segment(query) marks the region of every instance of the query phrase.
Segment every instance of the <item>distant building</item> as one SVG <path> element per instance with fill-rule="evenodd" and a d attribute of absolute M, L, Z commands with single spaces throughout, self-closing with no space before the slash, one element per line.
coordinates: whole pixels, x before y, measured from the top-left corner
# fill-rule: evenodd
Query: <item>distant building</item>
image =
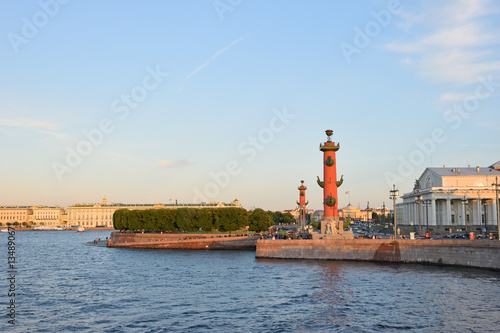
<path fill-rule="evenodd" d="M 284 210 L 280 212 L 284 214 L 289 213 L 290 213 L 296 221 L 298 221 L 300 217 L 300 210 L 297 206 L 297 208 L 290 210 Z M 306 209 L 306 216 L 309 215 L 312 217 L 315 217 L 315 212 L 317 212 L 316 210 L 312 209 Z M 318 221 L 318 219 L 315 220 Z"/>
<path fill-rule="evenodd" d="M 298 221 L 300 214 L 298 207 L 297 209 L 289 210 L 285 210 L 281 212 L 284 213 L 290 213 L 296 221 L 297 219 Z"/>
<path fill-rule="evenodd" d="M 32 206 L 32 216 L 29 220 L 30 224 L 36 226 L 50 226 L 54 227 L 62 225 L 62 215 L 64 214 L 64 210 L 58 206 L 53 207 L 47 206 Z"/>
<path fill-rule="evenodd" d="M 13 224 L 17 222 L 21 225 L 29 222 L 29 217 L 32 216 L 33 212 L 31 207 L 23 206 L 0 206 L 0 220 L 1 226 L 5 226 L 9 223 Z"/>
<path fill-rule="evenodd" d="M 324 210 L 315 210 L 313 214 L 312 215 L 312 219 L 313 217 L 316 222 L 323 220 L 324 216 Z"/>
<path fill-rule="evenodd" d="M 381 217 L 385 215 L 386 217 L 386 221 L 389 222 L 389 217 L 392 211 L 386 207 L 371 208 L 367 211 L 366 209 L 361 209 L 353 206 L 350 204 L 339 211 L 339 217 L 345 221 L 349 218 L 352 220 L 356 220 L 365 221 L 374 219 L 374 212 L 377 217 Z"/>
<path fill-rule="evenodd" d="M 419 219 L 422 226 L 451 228 L 455 230 L 459 228 L 474 231 L 481 228 L 496 229 L 497 223 L 497 206 L 495 189 L 492 185 L 495 181 L 496 177 L 500 178 L 500 161 L 488 167 L 474 167 L 460 168 L 456 167 L 426 168 L 415 184 L 412 191 L 402 196 L 403 202 L 397 205 L 397 211 L 398 224 L 411 225 L 419 225 Z"/>
<path fill-rule="evenodd" d="M 390 209 L 384 206 L 385 207 L 381 207 L 375 208 L 373 209 L 373 213 L 375 213 L 379 216 L 384 216 L 389 217 L 389 215 L 393 212 Z"/>

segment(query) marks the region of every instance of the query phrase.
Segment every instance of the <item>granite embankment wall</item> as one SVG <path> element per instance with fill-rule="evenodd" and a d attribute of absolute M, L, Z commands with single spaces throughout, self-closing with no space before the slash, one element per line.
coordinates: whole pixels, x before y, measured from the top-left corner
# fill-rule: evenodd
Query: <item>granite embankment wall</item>
<path fill-rule="evenodd" d="M 250 236 L 241 236 L 226 234 L 199 234 L 147 233 L 143 234 L 139 233 L 127 233 L 113 232 L 107 246 L 115 248 L 155 249 L 173 249 L 196 250 L 255 250 L 258 236 L 248 237 Z"/>
<path fill-rule="evenodd" d="M 256 258 L 281 259 L 312 259 L 335 260 L 376 261 L 385 262 L 424 263 L 433 264 L 472 267 L 500 270 L 500 242 L 487 240 L 395 240 L 373 239 L 356 239 L 352 240 L 257 240 Z"/>

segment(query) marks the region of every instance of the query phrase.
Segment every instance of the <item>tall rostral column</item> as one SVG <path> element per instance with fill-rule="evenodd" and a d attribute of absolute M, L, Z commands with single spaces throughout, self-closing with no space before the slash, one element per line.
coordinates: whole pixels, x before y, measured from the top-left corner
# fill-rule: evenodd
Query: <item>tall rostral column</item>
<path fill-rule="evenodd" d="M 299 214 L 300 228 L 303 229 L 305 228 L 306 215 L 307 209 L 306 211 L 306 206 L 308 203 L 307 201 L 306 203 L 305 192 L 307 188 L 304 184 L 304 180 L 301 180 L 301 184 L 298 188 L 299 192 L 299 201 L 296 202 L 299 206 Z"/>
<path fill-rule="evenodd" d="M 341 186 L 343 182 L 343 175 L 339 181 L 337 181 L 336 164 L 336 158 L 335 154 L 340 148 L 339 144 L 335 145 L 336 144 L 330 140 L 333 133 L 332 129 L 326 131 L 327 141 L 321 144 L 320 145 L 320 149 L 324 154 L 323 158 L 324 176 L 324 180 L 322 181 L 318 178 L 318 183 L 324 190 L 324 221 L 327 223 L 322 223 L 322 233 L 331 234 L 336 234 L 344 230 L 339 225 L 337 188 Z"/>

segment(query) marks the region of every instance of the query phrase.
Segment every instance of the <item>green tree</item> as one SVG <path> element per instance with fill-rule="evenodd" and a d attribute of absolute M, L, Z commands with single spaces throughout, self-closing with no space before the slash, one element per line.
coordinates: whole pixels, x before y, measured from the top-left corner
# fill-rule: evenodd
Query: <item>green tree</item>
<path fill-rule="evenodd" d="M 160 230 L 165 231 L 176 231 L 178 230 L 175 225 L 175 213 L 173 209 L 159 209 L 158 212 L 159 212 L 158 221 L 158 226 Z"/>
<path fill-rule="evenodd" d="M 129 230 L 137 231 L 143 229 L 144 229 L 143 212 L 143 210 L 131 210 L 129 214 L 129 218 L 128 225 Z"/>
<path fill-rule="evenodd" d="M 119 209 L 114 212 L 113 217 L 113 226 L 115 230 L 128 230 L 128 225 L 127 221 L 129 210 L 127 209 Z"/>
<path fill-rule="evenodd" d="M 291 224 L 295 222 L 295 220 L 292 214 L 288 212 L 282 215 L 282 223 L 285 224 Z"/>
<path fill-rule="evenodd" d="M 214 212 L 212 208 L 200 208 L 202 209 L 197 209 L 195 216 L 195 224 L 196 228 L 201 228 L 203 231 L 208 232 L 215 228 Z"/>
<path fill-rule="evenodd" d="M 146 230 L 154 231 L 160 229 L 158 228 L 157 217 L 157 209 L 148 209 L 142 211 L 142 216 L 143 228 Z"/>
<path fill-rule="evenodd" d="M 273 224 L 273 220 L 269 214 L 263 210 L 259 208 L 257 208 L 249 213 L 249 230 L 254 231 L 267 231 L 269 227 Z"/>
<path fill-rule="evenodd" d="M 291 224 L 295 222 L 295 220 L 292 214 L 288 213 L 283 213 L 279 211 L 274 211 L 276 212 L 271 211 L 267 211 L 268 215 L 273 219 L 273 224 L 276 225 L 281 224 L 279 223 L 286 224 Z"/>
<path fill-rule="evenodd" d="M 313 218 L 311 223 L 313 227 L 319 230 L 321 226 L 319 221 L 317 221 Z"/>
<path fill-rule="evenodd" d="M 249 215 L 247 210 L 243 208 L 239 208 L 233 207 L 235 208 L 229 208 L 234 212 L 235 218 L 235 222 L 237 226 L 237 229 L 240 229 L 246 227 L 249 223 L 248 217 Z"/>
<path fill-rule="evenodd" d="M 179 208 L 174 211 L 176 211 L 175 218 L 175 224 L 177 229 L 187 231 L 193 231 L 197 229 L 195 223 L 195 218 L 197 209 L 189 208 Z"/>

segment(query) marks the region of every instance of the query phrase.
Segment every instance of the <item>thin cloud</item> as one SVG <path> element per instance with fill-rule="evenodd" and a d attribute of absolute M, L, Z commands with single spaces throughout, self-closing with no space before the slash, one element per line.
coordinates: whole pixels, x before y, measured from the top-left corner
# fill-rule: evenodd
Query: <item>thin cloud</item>
<path fill-rule="evenodd" d="M 214 61 L 221 55 L 225 52 L 229 50 L 237 44 L 249 36 L 247 35 L 246 35 L 235 40 L 228 45 L 214 53 L 205 63 L 201 65 L 194 70 L 186 76 L 178 91 L 181 91 L 188 80 Z"/>
<path fill-rule="evenodd" d="M 182 160 L 173 161 L 165 160 L 161 160 L 156 163 L 156 165 L 162 168 L 168 169 L 175 168 L 187 168 L 195 165 L 195 163 L 184 159 L 180 159 Z"/>
<path fill-rule="evenodd" d="M 462 102 L 466 100 L 475 98 L 473 94 L 467 93 L 445 93 L 440 96 L 440 100 L 446 102 Z"/>
<path fill-rule="evenodd" d="M 147 165 L 145 164 L 150 164 L 149 162 L 138 159 L 130 156 L 113 152 L 106 152 L 107 155 L 118 158 L 123 159 L 134 162 L 140 164 Z"/>
<path fill-rule="evenodd" d="M 447 1 L 443 7 L 443 2 L 429 2 L 430 7 L 425 8 L 426 15 L 405 12 L 400 17 L 402 21 L 400 25 L 409 31 L 415 29 L 420 36 L 411 42 L 393 42 L 386 45 L 387 50 L 408 54 L 401 62 L 406 64 L 417 71 L 420 76 L 435 82 L 442 82 L 463 85 L 476 84 L 479 76 L 485 76 L 500 70 L 500 61 L 496 56 L 497 52 L 492 48 L 500 45 L 499 33 L 487 26 L 487 16 L 500 12 L 495 3 L 483 0 L 464 0 L 460 1 Z"/>
<path fill-rule="evenodd" d="M 0 118 L 0 126 L 14 127 L 31 128 L 41 128 L 49 130 L 54 130 L 59 128 L 63 125 L 57 123 L 53 123 L 44 121 L 40 121 L 22 118 L 9 119 L 5 118 Z"/>
<path fill-rule="evenodd" d="M 479 123 L 479 126 L 489 129 L 489 130 L 500 131 L 500 125 L 499 127 L 496 123 L 490 122 L 482 122 L 484 123 Z"/>
<path fill-rule="evenodd" d="M 60 132 L 57 132 L 45 130 L 40 130 L 37 132 L 44 134 L 46 134 L 55 138 L 61 141 L 67 141 L 68 139 L 68 135 Z"/>
<path fill-rule="evenodd" d="M 160 160 L 156 162 L 147 161 L 136 158 L 132 156 L 114 152 L 104 152 L 109 156 L 125 160 L 139 164 L 144 165 L 154 166 L 166 169 L 172 169 L 176 168 L 178 169 L 187 168 L 196 165 L 196 163 L 190 161 L 185 159 L 181 159 L 173 161 L 169 160 Z"/>

